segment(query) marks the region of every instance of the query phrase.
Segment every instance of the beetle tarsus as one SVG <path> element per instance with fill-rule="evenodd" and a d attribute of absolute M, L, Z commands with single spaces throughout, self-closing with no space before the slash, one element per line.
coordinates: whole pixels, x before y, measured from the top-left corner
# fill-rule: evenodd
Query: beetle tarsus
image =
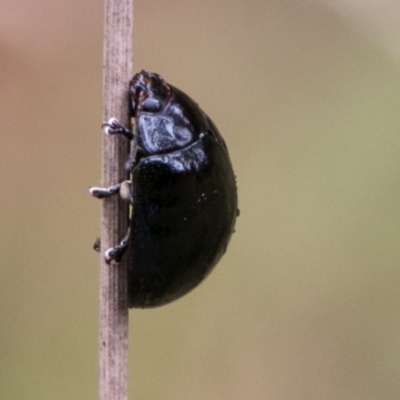
<path fill-rule="evenodd" d="M 128 129 L 122 126 L 120 122 L 115 118 L 110 118 L 102 124 L 102 128 L 105 134 L 112 135 L 117 134 L 121 134 L 130 140 L 133 140 L 134 134 Z"/>
<path fill-rule="evenodd" d="M 113 261 L 119 262 L 121 259 L 128 245 L 129 239 L 129 230 L 128 232 L 122 240 L 117 246 L 107 249 L 104 254 L 106 262 L 109 263 Z"/>
<path fill-rule="evenodd" d="M 93 250 L 97 251 L 95 252 L 100 252 L 101 244 L 100 237 L 97 237 L 94 244 L 93 245 Z"/>
<path fill-rule="evenodd" d="M 89 192 L 92 196 L 97 198 L 100 199 L 106 198 L 118 193 L 120 191 L 121 185 L 122 184 L 116 184 L 118 185 L 114 185 L 107 188 L 97 187 L 91 187 L 89 188 Z"/>

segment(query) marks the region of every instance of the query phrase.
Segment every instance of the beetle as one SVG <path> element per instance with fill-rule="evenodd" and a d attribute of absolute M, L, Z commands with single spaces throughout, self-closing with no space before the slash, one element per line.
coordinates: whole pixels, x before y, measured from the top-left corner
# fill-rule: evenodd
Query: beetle
<path fill-rule="evenodd" d="M 132 209 L 128 233 L 119 244 L 105 251 L 106 262 L 119 261 L 126 251 L 128 259 L 128 307 L 154 307 L 166 304 L 186 294 L 199 284 L 210 272 L 225 252 L 234 229 L 236 218 L 238 214 L 236 181 L 226 145 L 216 126 L 192 99 L 182 91 L 166 82 L 159 74 L 143 71 L 134 75 L 130 83 L 131 116 L 134 121 L 134 130 L 130 131 L 121 125 L 114 117 L 103 123 L 104 132 L 109 135 L 120 134 L 133 142 L 132 149 L 127 165 L 131 179 L 107 188 L 90 187 L 90 195 L 99 198 L 105 198 L 118 193 L 131 204 Z"/>

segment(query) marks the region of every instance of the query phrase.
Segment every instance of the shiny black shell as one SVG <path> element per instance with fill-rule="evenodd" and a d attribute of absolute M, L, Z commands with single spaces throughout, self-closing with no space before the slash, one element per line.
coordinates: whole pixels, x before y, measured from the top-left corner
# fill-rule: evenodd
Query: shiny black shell
<path fill-rule="evenodd" d="M 128 301 L 130 307 L 156 307 L 170 302 L 184 295 L 198 285 L 209 273 L 225 252 L 233 231 L 237 214 L 237 190 L 234 174 L 225 143 L 214 124 L 192 99 L 180 90 L 166 83 L 160 75 L 143 71 L 134 76 L 130 85 L 132 105 L 132 116 L 135 122 L 133 154 L 130 159 L 130 167 L 132 183 L 132 213 L 130 225 L 130 238 L 128 248 Z"/>

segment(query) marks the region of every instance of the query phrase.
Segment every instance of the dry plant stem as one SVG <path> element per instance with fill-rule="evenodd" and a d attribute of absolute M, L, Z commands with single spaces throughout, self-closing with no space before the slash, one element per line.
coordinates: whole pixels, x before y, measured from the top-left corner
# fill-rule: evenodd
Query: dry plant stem
<path fill-rule="evenodd" d="M 127 268 L 125 262 L 106 264 L 104 258 L 104 252 L 107 248 L 116 246 L 127 231 L 128 219 L 128 206 L 117 196 L 113 196 L 102 201 L 100 272 L 100 321 L 99 344 L 99 400 L 127 400 L 128 315 L 126 278 Z M 105 0 L 104 7 L 104 27 L 103 116 L 104 120 L 114 116 L 125 126 L 129 126 L 128 83 L 132 75 L 133 45 L 132 41 L 133 25 L 133 0 Z M 127 178 L 127 173 L 124 167 L 129 151 L 129 144 L 126 139 L 117 135 L 109 136 L 103 135 L 102 150 L 102 186 L 107 187 L 123 181 Z"/>

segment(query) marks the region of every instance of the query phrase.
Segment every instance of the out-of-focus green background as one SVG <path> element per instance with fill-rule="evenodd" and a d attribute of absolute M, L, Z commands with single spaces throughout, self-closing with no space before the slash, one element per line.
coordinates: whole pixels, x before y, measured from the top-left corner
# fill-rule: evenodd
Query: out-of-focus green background
<path fill-rule="evenodd" d="M 135 71 L 143 68 L 157 72 L 195 98 L 214 120 L 227 141 L 238 179 L 241 215 L 227 254 L 206 282 L 188 296 L 162 309 L 130 311 L 130 400 L 226 399 L 323 400 L 398 400 L 400 394 L 400 2 L 385 0 L 313 0 L 153 1 L 135 0 Z M 0 110 L 1 116 L 0 173 L 0 326 L 0 398 L 6 400 L 93 399 L 97 397 L 98 257 L 90 248 L 99 230 L 100 204 L 88 196 L 87 186 L 99 184 L 100 174 L 102 51 L 102 3 L 97 1 L 4 0 L 0 12 Z"/>

